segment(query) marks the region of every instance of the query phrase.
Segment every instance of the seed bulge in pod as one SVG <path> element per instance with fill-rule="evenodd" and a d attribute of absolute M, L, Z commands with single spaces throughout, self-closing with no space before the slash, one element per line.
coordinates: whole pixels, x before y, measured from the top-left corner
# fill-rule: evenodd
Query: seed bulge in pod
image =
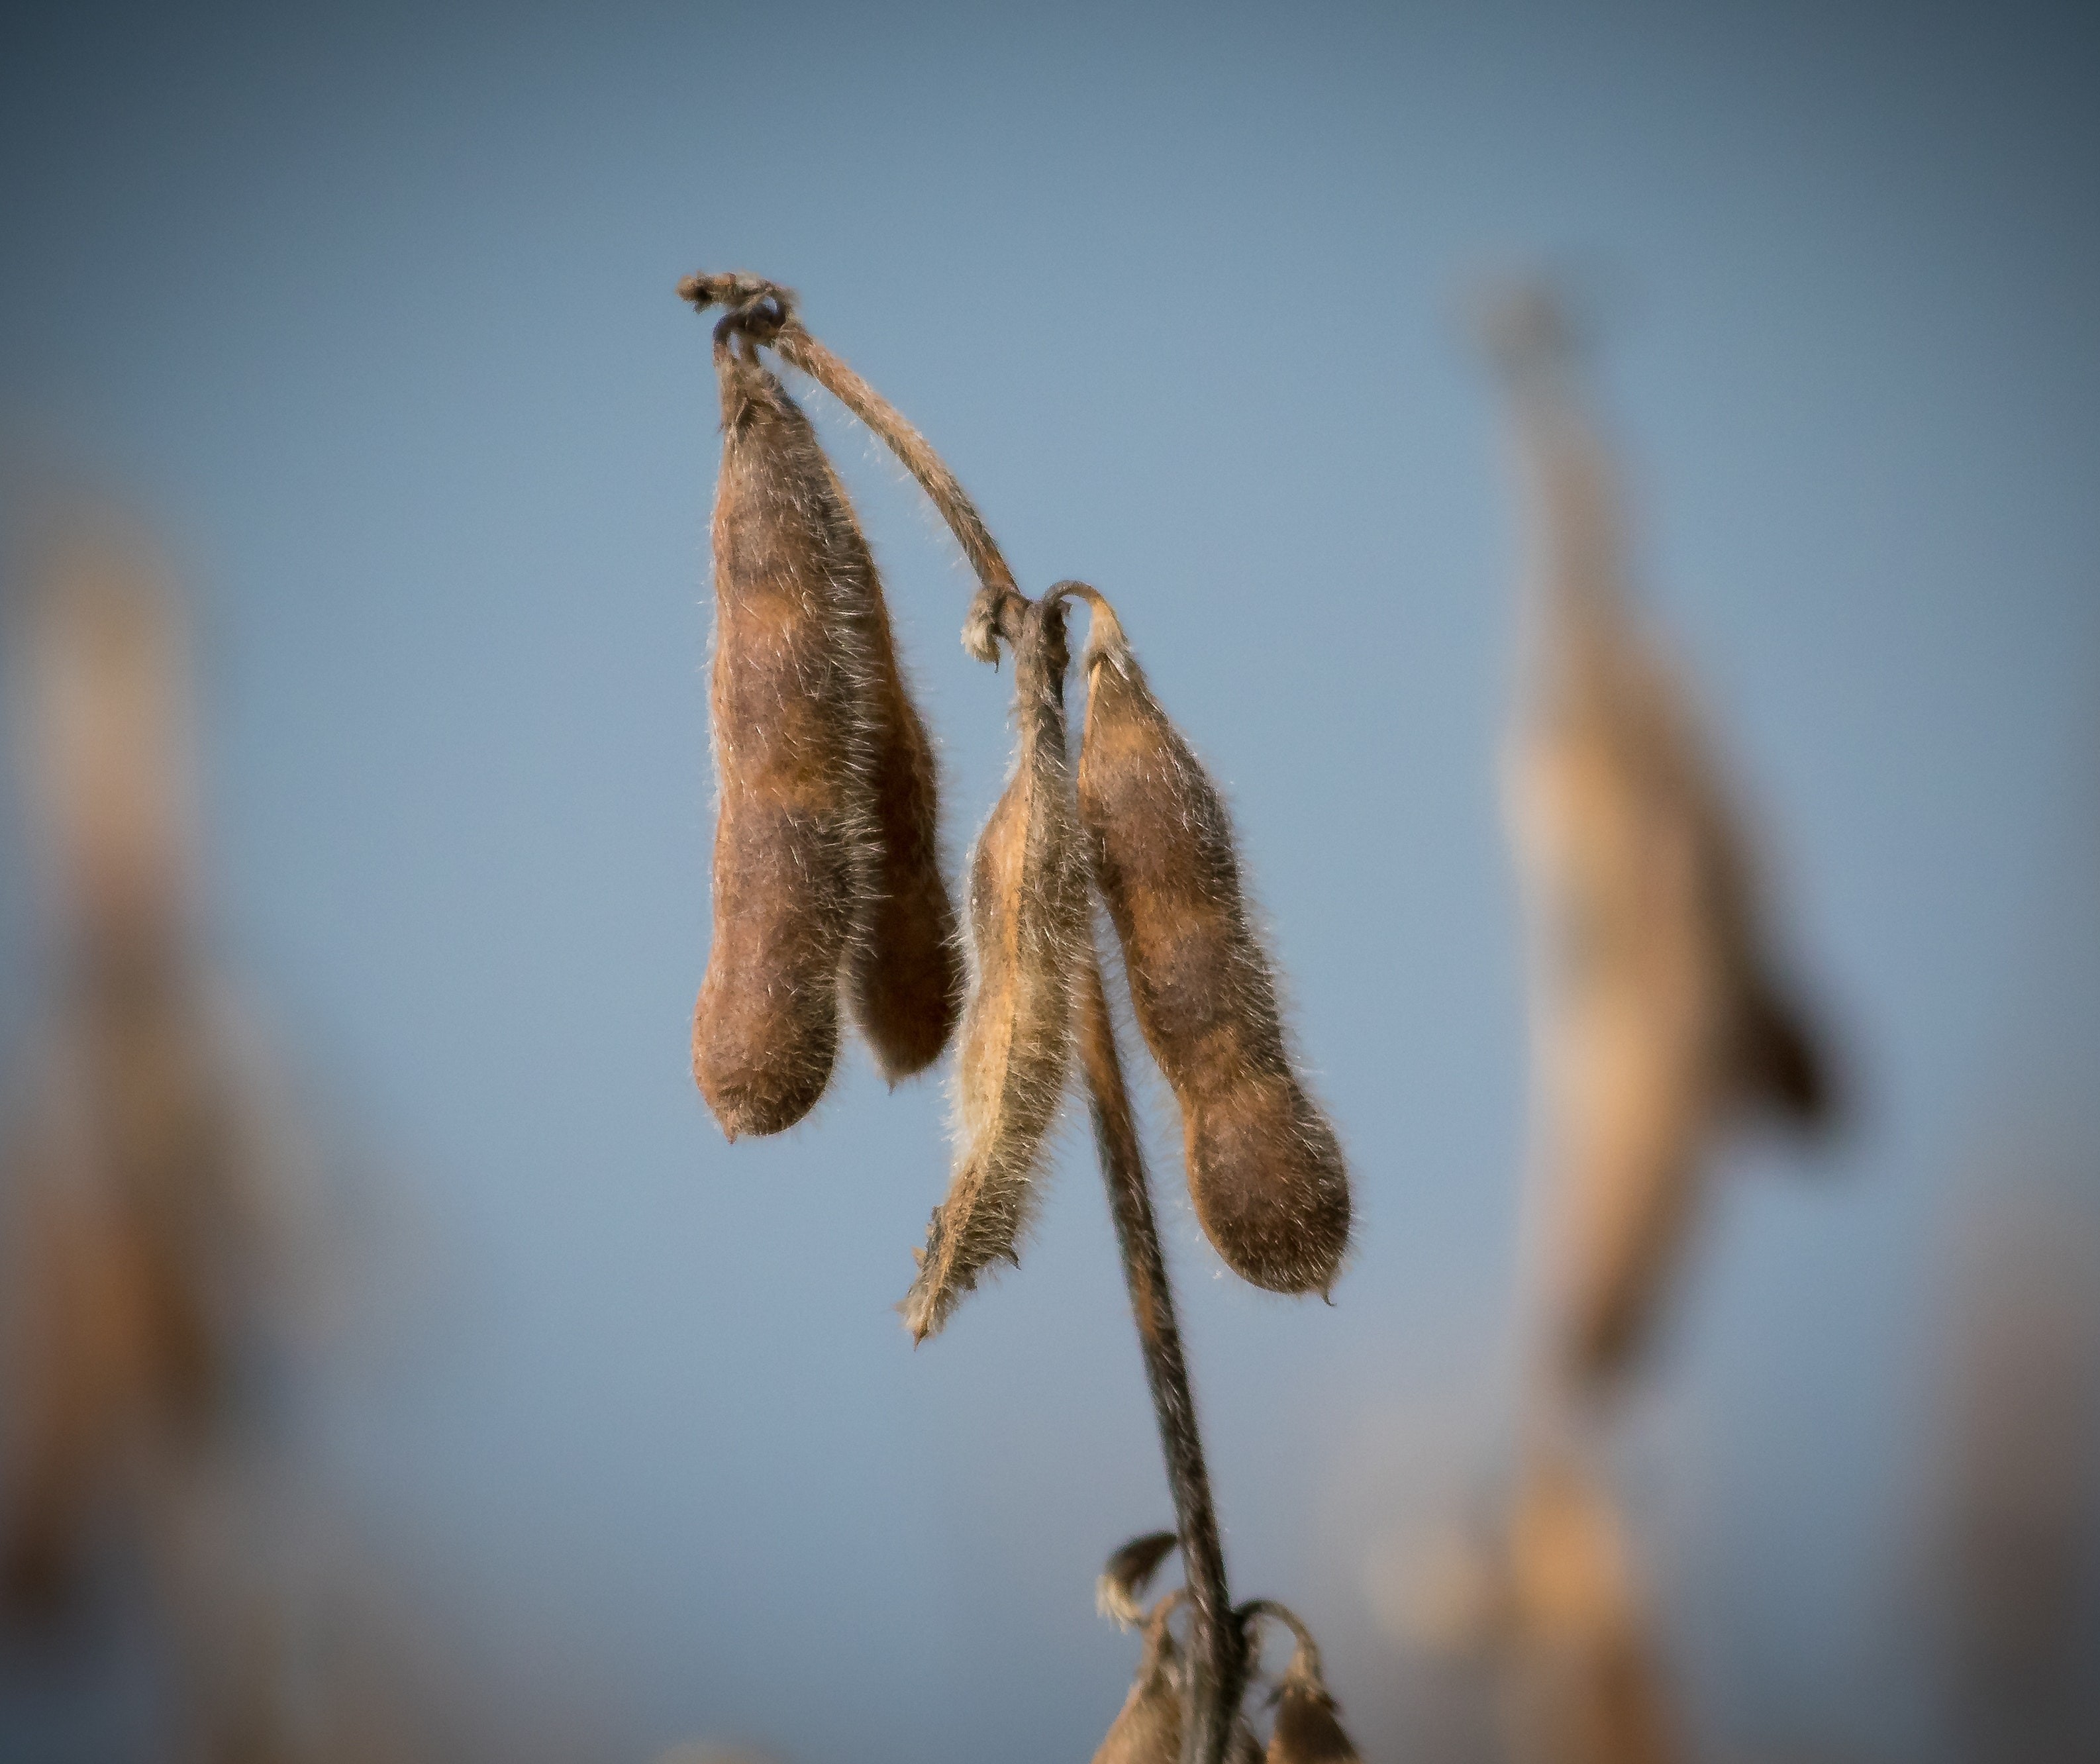
<path fill-rule="evenodd" d="M 853 580 L 865 551 L 807 419 L 771 372 L 732 348 L 726 320 L 715 347 L 723 405 L 724 448 L 713 521 L 716 608 L 711 695 L 719 808 L 713 863 L 713 934 L 694 1022 L 694 1069 L 700 1089 L 728 1137 L 780 1131 L 802 1118 L 823 1094 L 836 1058 L 840 972 L 854 959 L 874 889 L 875 847 L 868 809 L 870 747 L 864 706 L 870 669 L 869 585 Z"/>
<path fill-rule="evenodd" d="M 1182 1108 L 1188 1174 L 1198 1215 L 1214 1246 L 1236 1272 L 1255 1285 L 1284 1293 L 1325 1291 L 1336 1277 L 1347 1247 L 1352 1213 L 1347 1174 L 1337 1136 L 1292 1066 L 1269 962 L 1250 924 L 1229 816 L 1218 790 L 1154 698 L 1110 606 L 1090 588 L 1065 584 L 1093 608 L 1085 664 L 1089 689 L 1079 774 L 1079 809 L 1099 884 L 1119 938 L 1137 1022 Z"/>
<path fill-rule="evenodd" d="M 1032 1212 L 1043 1144 L 1064 1091 L 1071 1056 L 1074 975 L 1089 929 L 1084 861 L 1074 814 L 1061 693 L 1067 658 L 1061 605 L 1047 601 L 1028 605 L 1014 633 L 1017 753 L 1013 774 L 979 837 L 969 865 L 970 986 L 960 1034 L 955 1122 L 960 1151 L 946 1199 L 933 1212 L 918 1276 L 901 1308 L 915 1340 L 937 1331 L 984 1268 L 1000 1258 L 1017 1262 L 1017 1241 Z"/>

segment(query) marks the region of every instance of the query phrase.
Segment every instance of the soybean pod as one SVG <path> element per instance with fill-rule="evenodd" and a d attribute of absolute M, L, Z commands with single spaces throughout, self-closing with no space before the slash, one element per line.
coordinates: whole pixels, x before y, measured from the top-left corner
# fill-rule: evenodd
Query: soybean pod
<path fill-rule="evenodd" d="M 1014 647 L 1017 752 L 1013 773 L 971 854 L 968 898 L 970 987 L 962 1026 L 955 1099 L 959 1153 L 946 1199 L 933 1212 L 918 1276 L 901 1308 L 916 1340 L 937 1331 L 985 1268 L 998 1259 L 1018 1260 L 1017 1241 L 1033 1211 L 1043 1147 L 1065 1087 L 1073 1040 L 1073 980 L 1088 931 L 1085 862 L 1074 818 L 1062 694 L 1068 657 L 1061 604 L 1016 602 L 1008 635 Z"/>
<path fill-rule="evenodd" d="M 858 578 L 867 554 L 807 418 L 738 332 L 735 315 L 717 327 L 715 355 L 722 398 L 724 446 L 712 527 L 716 612 L 711 686 L 712 735 L 719 795 L 713 870 L 713 933 L 694 1025 L 695 1078 L 727 1136 L 779 1132 L 801 1119 L 824 1092 L 836 1057 L 840 976 L 858 960 L 876 885 L 877 854 L 869 805 L 871 747 L 863 704 L 871 668 L 868 584 Z"/>
<path fill-rule="evenodd" d="M 1093 614 L 1084 663 L 1088 692 L 1078 783 L 1079 812 L 1098 887 L 1116 928 L 1138 1025 L 1181 1105 L 1188 1175 L 1198 1216 L 1213 1245 L 1233 1271 L 1255 1285 L 1284 1293 L 1325 1292 L 1336 1277 L 1347 1248 L 1352 1210 L 1346 1171 L 1338 1138 L 1291 1064 L 1270 963 L 1249 921 L 1229 818 L 1216 787 L 1157 701 L 1107 600 L 1085 584 L 1065 583 L 1052 593 L 1085 599 Z"/>

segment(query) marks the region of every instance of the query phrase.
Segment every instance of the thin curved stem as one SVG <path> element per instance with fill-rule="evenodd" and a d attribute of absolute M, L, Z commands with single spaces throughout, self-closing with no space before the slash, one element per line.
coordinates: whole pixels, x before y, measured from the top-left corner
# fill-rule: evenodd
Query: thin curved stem
<path fill-rule="evenodd" d="M 885 441 L 924 489 L 955 535 L 982 584 L 997 592 L 1018 594 L 1015 578 L 977 508 L 946 464 L 914 427 L 862 377 L 790 316 L 774 337 L 765 339 L 785 360 L 821 385 Z"/>
<path fill-rule="evenodd" d="M 1079 978 L 1079 1046 L 1095 1131 L 1175 1505 L 1190 1615 L 1187 1717 L 1184 1727 L 1183 1764 L 1220 1764 L 1245 1684 L 1244 1647 L 1227 1587 L 1222 1549 L 1168 1275 L 1096 945 L 1091 930 Z"/>
<path fill-rule="evenodd" d="M 1312 1679 L 1323 1679 L 1321 1658 L 1317 1642 L 1305 1624 L 1288 1607 L 1272 1599 L 1256 1599 L 1243 1603 L 1233 1612 L 1244 1635 L 1248 1624 L 1264 1617 L 1282 1624 L 1292 1636 L 1296 1657 L 1303 1660 Z"/>

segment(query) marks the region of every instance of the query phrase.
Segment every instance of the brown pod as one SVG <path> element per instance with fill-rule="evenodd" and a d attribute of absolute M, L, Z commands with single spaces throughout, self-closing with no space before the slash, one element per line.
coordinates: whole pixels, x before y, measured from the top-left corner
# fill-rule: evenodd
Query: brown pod
<path fill-rule="evenodd" d="M 1827 1120 L 1842 1103 L 1829 1054 L 1777 970 L 1753 844 L 1713 753 L 1690 687 L 1641 620 L 1626 589 L 1624 541 L 1609 454 L 1577 399 L 1568 324 L 1548 291 L 1533 288 L 1503 302 L 1492 315 L 1491 339 L 1507 377 L 1531 508 L 1525 704 L 1511 751 L 1511 816 L 1533 933 L 1532 999 L 1540 1070 L 1541 1241 L 1556 1352 L 1577 1377 L 1592 1383 L 1618 1373 L 1635 1359 L 1652 1330 L 1701 1197 L 1703 1168 L 1718 1137 L 1743 1111 L 1758 1109 L 1804 1128 Z"/>
<path fill-rule="evenodd" d="M 1015 632 L 1015 712 L 1020 736 L 1014 772 L 979 837 L 969 865 L 970 987 L 962 1026 L 955 1103 L 960 1152 L 946 1200 L 933 1211 L 919 1274 L 901 1308 L 915 1340 L 937 1331 L 984 1268 L 999 1259 L 1017 1261 L 1017 1242 L 1030 1215 L 1043 1144 L 1062 1096 L 1071 1057 L 1074 981 L 1089 928 L 1084 861 L 1074 814 L 1062 693 L 1067 658 L 1062 605 L 1048 601 L 1025 606 Z"/>
<path fill-rule="evenodd" d="M 1135 1678 L 1124 1703 L 1094 1758 L 1093 1764 L 1180 1764 L 1184 1720 L 1185 1685 L 1179 1650 L 1167 1621 L 1185 1595 L 1178 1590 L 1159 1600 L 1146 1619 L 1143 1652 Z"/>
<path fill-rule="evenodd" d="M 849 995 L 854 1017 L 885 1078 L 893 1083 L 922 1071 L 939 1057 L 956 1025 L 964 987 L 956 919 L 940 863 L 936 767 L 932 743 L 904 681 L 873 562 L 868 558 L 863 577 L 871 591 L 868 624 L 870 665 L 865 712 L 872 750 L 872 812 L 876 847 L 873 892 L 866 930 L 850 978 Z M 852 531 L 861 558 L 868 555 L 856 525 Z"/>
<path fill-rule="evenodd" d="M 1266 1756 L 1267 1764 L 1358 1764 L 1358 1753 L 1340 1725 L 1338 1706 L 1325 1683 L 1318 1646 L 1303 1621 L 1286 1607 L 1270 1599 L 1256 1599 L 1240 1607 L 1236 1613 L 1244 1634 L 1249 1634 L 1251 1659 L 1258 1657 L 1251 1630 L 1263 1618 L 1282 1625 L 1293 1637 L 1294 1652 L 1272 1697 L 1277 1709 Z"/>
<path fill-rule="evenodd" d="M 1290 1662 L 1277 1691 L 1277 1724 L 1268 1731 L 1268 1764 L 1359 1764 L 1355 1744 L 1342 1729 L 1342 1713 L 1319 1676 L 1319 1661 L 1306 1664 L 1303 1650 Z"/>
<path fill-rule="evenodd" d="M 868 796 L 871 752 L 865 708 L 872 661 L 868 613 L 874 591 L 862 543 L 805 415 L 734 332 L 733 318 L 717 329 L 716 359 L 722 397 L 724 446 L 713 521 L 716 612 L 710 703 L 720 802 L 713 863 L 713 935 L 694 1021 L 694 1070 L 703 1094 L 728 1137 L 778 1132 L 801 1120 L 823 1093 L 836 1060 L 841 972 L 858 962 L 878 869 Z"/>
<path fill-rule="evenodd" d="M 1359 1764 L 1359 1754 L 1339 1722 L 1338 1706 L 1316 1669 L 1301 1669 L 1300 1659 L 1294 1659 L 1278 1689 L 1274 1722 L 1266 1755 L 1267 1764 Z"/>
<path fill-rule="evenodd" d="M 1242 1278 L 1280 1293 L 1325 1291 L 1335 1278 L 1347 1248 L 1352 1211 L 1346 1169 L 1336 1135 L 1295 1073 L 1289 1055 L 1271 965 L 1248 919 L 1229 816 L 1218 790 L 1154 697 L 1110 605 L 1083 584 L 1059 589 L 1088 600 L 1094 616 L 1085 659 L 1089 690 L 1079 774 L 1079 811 L 1101 889 L 1118 933 L 1138 1024 L 1182 1107 L 1188 1173 L 1198 1215 L 1217 1251 Z"/>
<path fill-rule="evenodd" d="M 1537 616 L 1534 701 L 1514 752 L 1512 813 L 1539 940 L 1534 991 L 1544 1067 L 1556 1313 L 1568 1363 L 1584 1378 L 1603 1378 L 1630 1364 L 1651 1333 L 1700 1197 L 1701 1166 L 1733 1110 L 1760 1105 L 1806 1124 L 1821 1117 L 1832 1094 L 1825 1061 L 1771 973 L 1751 854 L 1680 677 L 1631 616 L 1617 581 L 1601 451 L 1563 409 L 1539 404 L 1526 415 L 1546 504 L 1551 562 Z"/>

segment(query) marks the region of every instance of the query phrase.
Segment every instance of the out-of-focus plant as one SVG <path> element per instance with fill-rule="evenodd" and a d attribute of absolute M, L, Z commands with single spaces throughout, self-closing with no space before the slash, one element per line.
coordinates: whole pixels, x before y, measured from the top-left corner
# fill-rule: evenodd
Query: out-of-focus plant
<path fill-rule="evenodd" d="M 1925 1573 L 1939 1655 L 1936 1674 L 1966 1755 L 2017 1764 L 2069 1764 L 2100 1751 L 2100 1221 L 2089 1191 L 2008 1172 L 1964 1221 L 1952 1288 L 1955 1330 L 1944 1368 L 1944 1405 Z"/>
<path fill-rule="evenodd" d="M 1532 289 L 1497 309 L 1489 331 L 1510 393 L 1531 519 L 1526 693 L 1508 751 L 1509 813 L 1529 918 L 1533 1013 L 1538 1074 L 1537 1163 L 1544 1352 L 1570 1388 L 1595 1389 L 1635 1363 L 1652 1334 L 1714 1144 L 1732 1123 L 1754 1111 L 1807 1130 L 1828 1122 L 1836 1103 L 1831 1058 L 1778 969 L 1754 850 L 1681 673 L 1632 607 L 1610 459 L 1577 397 L 1566 318 L 1546 292 Z"/>
<path fill-rule="evenodd" d="M 1610 459 L 1579 399 L 1568 319 L 1551 292 L 1534 285 L 1498 301 L 1486 314 L 1486 337 L 1508 391 L 1529 518 L 1524 692 L 1507 753 L 1508 814 L 1528 915 L 1535 1099 L 1523 1302 L 1525 1365 L 1514 1492 L 1499 1544 L 1450 1581 L 1441 1626 L 1489 1644 L 1504 1664 L 1510 1735 L 1518 1756 L 1538 1764 L 1667 1764 L 1680 1748 L 1625 1523 L 1604 1462 L 1615 1391 L 1641 1365 L 1683 1249 L 1706 1163 L 1726 1131 L 1756 1113 L 1807 1131 L 1826 1124 L 1837 1104 L 1831 1057 L 1778 968 L 1751 841 L 1711 752 L 1683 677 L 1632 607 Z"/>
<path fill-rule="evenodd" d="M 200 906 L 185 608 L 158 556 L 132 524 L 102 504 L 60 501 L 30 508 L 41 541 L 15 562 L 5 623 L 13 730 L 40 877 L 39 1001 L 7 1092 L 0 1202 L 0 1629 L 11 1645 L 58 1649 L 92 1644 L 94 1613 L 122 1606 L 163 1689 L 152 1716 L 152 1755 L 215 1764 L 315 1764 L 427 1757 L 435 1706 L 401 1638 L 404 1612 L 336 1519 L 289 1473 L 281 1424 L 336 1275 L 323 1252 L 311 1155 L 290 1123 L 267 1050 L 210 956 Z"/>
<path fill-rule="evenodd" d="M 45 874 L 44 1005 L 11 1100 L 7 1171 L 13 1277 L 7 1282 L 10 1412 L 0 1527 L 0 1585 L 18 1613 L 56 1607 L 77 1583 L 101 1519 L 121 1510 L 144 1519 L 236 1425 L 285 1316 L 287 1204 L 271 1114 L 200 938 L 196 920 L 183 633 L 177 601 L 140 540 L 103 515 L 57 527 L 9 611 L 18 742 Z"/>
<path fill-rule="evenodd" d="M 1136 1021 L 1179 1100 L 1197 1215 L 1225 1262 L 1253 1283 L 1287 1294 L 1328 1290 L 1347 1250 L 1350 1197 L 1338 1140 L 1290 1059 L 1269 958 L 1254 933 L 1221 796 L 1151 692 L 1114 610 L 1092 587 L 1070 581 L 1028 598 L 954 475 L 898 413 L 801 326 L 791 292 L 748 275 L 695 276 L 680 290 L 699 310 L 722 309 L 713 337 L 725 440 L 713 524 L 715 611 L 711 698 L 719 795 L 712 946 L 694 1024 L 695 1078 L 730 1138 L 792 1127 L 824 1092 L 847 1017 L 892 1080 L 924 1069 L 956 1036 L 955 1166 L 902 1309 L 915 1340 L 937 1333 L 988 1267 L 1017 1260 L 1053 1121 L 1075 1077 L 1088 1096 L 1167 1463 L 1179 1527 L 1118 1551 L 1104 1581 L 1103 1609 L 1145 1629 L 1138 1679 L 1100 1755 L 1120 1764 L 1210 1763 L 1260 1749 L 1243 1712 L 1254 1656 L 1249 1629 L 1283 1621 L 1299 1641 L 1280 1682 L 1268 1755 L 1279 1764 L 1352 1758 L 1304 1626 L 1278 1606 L 1232 1604 L 1185 1361 L 1094 927 L 1097 902 L 1115 932 Z M 1012 777 L 971 853 L 964 912 L 955 913 L 941 875 L 933 750 L 903 683 L 874 565 L 843 489 L 801 409 L 763 359 L 765 350 L 827 390 L 890 446 L 942 514 L 978 578 L 964 643 L 982 662 L 1012 654 L 1017 750 Z M 1075 769 L 1065 726 L 1066 614 L 1074 600 L 1088 607 L 1088 701 Z M 1170 1548 L 1179 1545 L 1186 1585 L 1144 1611 L 1136 1599 Z"/>

